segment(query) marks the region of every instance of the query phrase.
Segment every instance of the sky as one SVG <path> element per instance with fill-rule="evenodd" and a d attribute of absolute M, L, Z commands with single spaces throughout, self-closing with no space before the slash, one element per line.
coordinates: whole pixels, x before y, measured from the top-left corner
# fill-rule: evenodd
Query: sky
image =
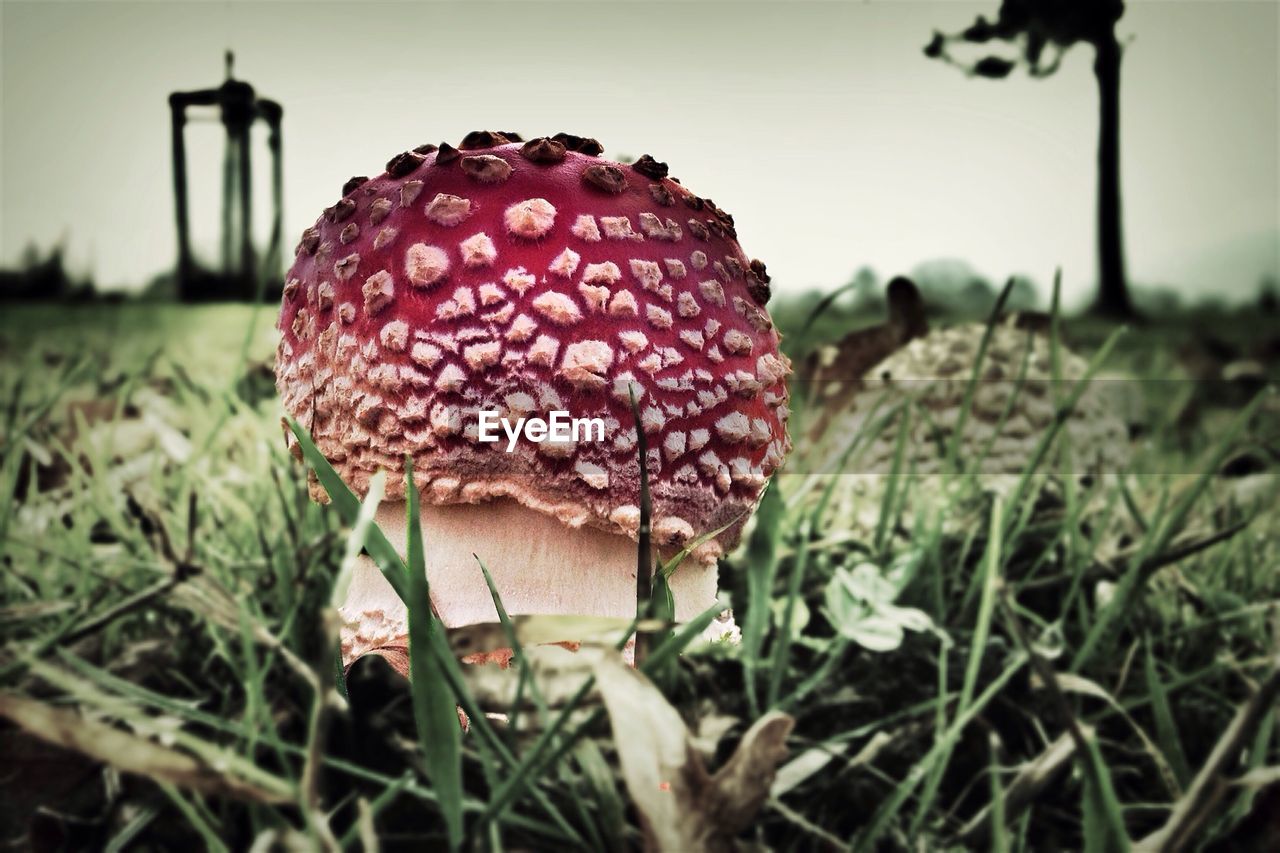
<path fill-rule="evenodd" d="M 136 287 L 175 262 L 168 93 L 220 84 L 226 47 L 235 50 L 237 75 L 283 105 L 286 249 L 355 174 L 376 174 L 391 155 L 425 142 L 456 141 L 473 128 L 512 129 L 528 137 L 566 131 L 601 139 L 607 156 L 653 154 L 689 187 L 734 214 L 745 251 L 764 260 L 782 294 L 837 287 L 866 265 L 888 276 L 937 258 L 962 258 L 992 280 L 1023 273 L 1044 284 L 1061 265 L 1068 300 L 1083 301 L 1095 282 L 1094 197 L 1097 105 L 1089 48 L 1076 47 L 1051 79 L 975 80 L 920 53 L 935 28 L 957 31 L 998 2 L 514 2 L 508 3 L 0 2 L 0 264 L 14 264 L 26 246 L 64 244 L 71 264 L 110 287 Z M 1188 293 L 1247 297 L 1276 269 L 1280 214 L 1280 6 L 1277 2 L 1136 0 L 1123 17 L 1122 168 L 1130 274 L 1135 281 L 1176 286 Z M 211 258 L 216 245 L 222 137 L 216 121 L 192 123 L 188 138 L 196 245 Z M 255 160 L 262 200 L 255 221 L 266 223 L 267 155 L 260 137 Z"/>

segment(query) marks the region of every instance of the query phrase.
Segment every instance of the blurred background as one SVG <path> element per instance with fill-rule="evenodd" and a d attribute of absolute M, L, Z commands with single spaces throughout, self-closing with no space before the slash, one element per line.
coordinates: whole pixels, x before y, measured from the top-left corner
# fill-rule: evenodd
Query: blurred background
<path fill-rule="evenodd" d="M 207 277 L 187 287 L 188 299 L 246 298 L 260 282 L 270 295 L 298 237 L 352 175 L 376 173 L 394 152 L 488 126 L 533 136 L 565 131 L 597 137 L 615 159 L 652 153 L 692 188 L 734 212 L 746 251 L 767 261 L 783 301 L 854 282 L 869 300 L 892 274 L 912 274 L 932 300 L 981 310 L 1010 275 L 1022 279 L 1015 301 L 1042 305 L 1059 265 L 1068 308 L 1091 306 L 1098 291 L 1100 83 L 1094 69 L 1097 38 L 1070 33 L 1059 61 L 1052 37 L 1041 56 L 1027 54 L 1026 30 L 1011 44 L 970 27 L 980 13 L 996 23 L 998 2 L 539 3 L 3 2 L 3 99 L 1 296 L 40 299 L 90 295 L 174 297 L 179 253 L 175 213 L 174 114 L 181 111 L 192 264 Z M 1123 15 L 1102 28 L 1120 46 L 1118 190 L 1123 191 L 1123 267 L 1131 301 L 1148 313 L 1253 302 L 1276 288 L 1280 228 L 1278 6 L 1273 2 L 1079 3 L 1088 14 Z M 229 75 L 252 86 L 247 118 L 212 104 Z M 272 118 L 278 118 L 279 172 L 275 172 L 270 144 Z M 284 230 L 272 252 L 277 200 Z M 1031 22 L 1049 35 L 1064 22 Z M 247 220 L 253 254 L 240 244 Z M 950 37 L 925 55 L 936 32 Z M 982 61 L 1021 59 L 1014 69 Z"/>

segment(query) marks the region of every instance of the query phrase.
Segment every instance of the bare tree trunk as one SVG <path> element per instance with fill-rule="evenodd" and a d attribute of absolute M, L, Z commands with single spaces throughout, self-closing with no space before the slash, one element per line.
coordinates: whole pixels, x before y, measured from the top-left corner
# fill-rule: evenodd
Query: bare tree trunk
<path fill-rule="evenodd" d="M 1120 70 L 1122 47 L 1110 32 L 1096 47 L 1094 71 L 1098 86 L 1100 107 L 1097 198 L 1099 291 L 1094 311 L 1103 315 L 1118 318 L 1131 318 L 1135 314 L 1128 292 L 1123 236 L 1120 173 Z"/>
<path fill-rule="evenodd" d="M 254 248 L 252 232 L 252 205 L 253 197 L 251 155 L 251 123 L 247 123 L 241 127 L 238 141 L 240 228 L 240 267 L 236 282 L 234 298 L 247 301 L 256 298 L 257 282 L 256 254 Z"/>

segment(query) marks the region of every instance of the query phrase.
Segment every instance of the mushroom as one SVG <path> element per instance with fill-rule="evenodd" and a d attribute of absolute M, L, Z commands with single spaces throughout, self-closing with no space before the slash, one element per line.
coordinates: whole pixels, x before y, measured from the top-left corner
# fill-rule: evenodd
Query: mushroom
<path fill-rule="evenodd" d="M 947 505 L 948 489 L 962 485 L 958 478 L 939 477 L 957 425 L 986 325 L 968 323 L 910 336 L 907 342 L 867 364 L 865 340 L 851 335 L 826 357 L 827 364 L 854 366 L 848 374 L 830 373 L 824 381 L 840 384 L 839 392 L 821 399 L 811 418 L 823 428 L 807 431 L 806 452 L 799 466 L 822 477 L 835 476 L 841 456 L 856 438 L 859 443 L 840 472 L 834 502 L 841 519 L 858 537 L 869 537 L 876 530 L 885 490 L 898 448 L 899 422 L 892 413 L 896 404 L 910 401 L 923 411 L 912 414 L 900 473 L 914 475 L 902 517 L 911 520 L 919 511 Z M 972 467 L 976 460 L 983 491 L 1010 491 L 1026 468 L 1041 437 L 1054 424 L 1056 408 L 1049 339 L 1036 317 L 1012 314 L 994 325 L 958 448 L 958 459 Z M 1095 382 L 1082 394 L 1064 428 L 1070 440 L 1074 476 L 1080 478 L 1121 471 L 1129 458 L 1127 431 L 1107 382 Z M 1059 345 L 1062 382 L 1058 390 L 1063 397 L 1088 368 L 1085 360 Z M 971 522 L 952 504 L 943 530 L 962 530 Z"/>
<path fill-rule="evenodd" d="M 354 492 L 364 495 L 379 468 L 391 474 L 377 521 L 393 542 L 404 543 L 404 458 L 413 458 L 433 604 L 447 628 L 496 621 L 496 612 L 475 556 L 484 560 L 510 613 L 631 617 L 635 612 L 640 467 L 631 398 L 634 393 L 647 442 L 654 543 L 665 556 L 696 544 L 670 580 L 678 620 L 687 620 L 715 602 L 718 557 L 734 547 L 765 483 L 789 451 L 787 361 L 767 310 L 769 276 L 738 245 L 732 216 L 667 176 L 667 166 L 646 155 L 628 166 L 602 159 L 597 141 L 565 134 L 522 142 L 512 134 L 475 132 L 456 147 L 427 145 L 394 157 L 380 177 L 348 181 L 344 196 L 304 232 L 284 287 L 276 372 L 283 403 Z M 344 663 L 373 651 L 402 667 L 407 633 L 404 607 L 371 561 L 362 559 L 342 610 Z M 538 440 L 532 422 L 554 414 L 602 421 L 604 435 L 586 428 L 575 440 Z M 511 443 L 504 427 L 497 442 L 483 441 L 481 415 L 531 429 Z M 313 476 L 312 497 L 325 499 Z"/>

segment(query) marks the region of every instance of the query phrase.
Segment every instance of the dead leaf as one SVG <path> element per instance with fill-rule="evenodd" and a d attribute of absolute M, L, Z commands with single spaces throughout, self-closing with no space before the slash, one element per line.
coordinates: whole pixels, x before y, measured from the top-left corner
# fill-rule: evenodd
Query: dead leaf
<path fill-rule="evenodd" d="M 742 721 L 738 717 L 718 713 L 713 709 L 699 717 L 693 737 L 694 745 L 705 760 L 713 759 L 717 751 L 720 741 Z"/>
<path fill-rule="evenodd" d="M 786 756 L 785 741 L 795 723 L 793 718 L 780 712 L 767 713 L 747 731 L 736 751 L 716 775 L 709 774 L 680 715 L 644 675 L 631 668 L 616 654 L 596 653 L 592 666 L 613 728 L 624 780 L 640 815 L 648 850 L 711 853 L 735 849 L 735 836 L 750 824 L 766 799 L 779 764 Z"/>
<path fill-rule="evenodd" d="M 794 726 L 794 718 L 780 712 L 770 712 L 761 718 L 747 731 L 738 747 L 723 767 L 713 776 L 704 811 L 719 831 L 730 839 L 748 827 L 767 798 L 779 764 L 787 757 L 786 740 Z"/>

